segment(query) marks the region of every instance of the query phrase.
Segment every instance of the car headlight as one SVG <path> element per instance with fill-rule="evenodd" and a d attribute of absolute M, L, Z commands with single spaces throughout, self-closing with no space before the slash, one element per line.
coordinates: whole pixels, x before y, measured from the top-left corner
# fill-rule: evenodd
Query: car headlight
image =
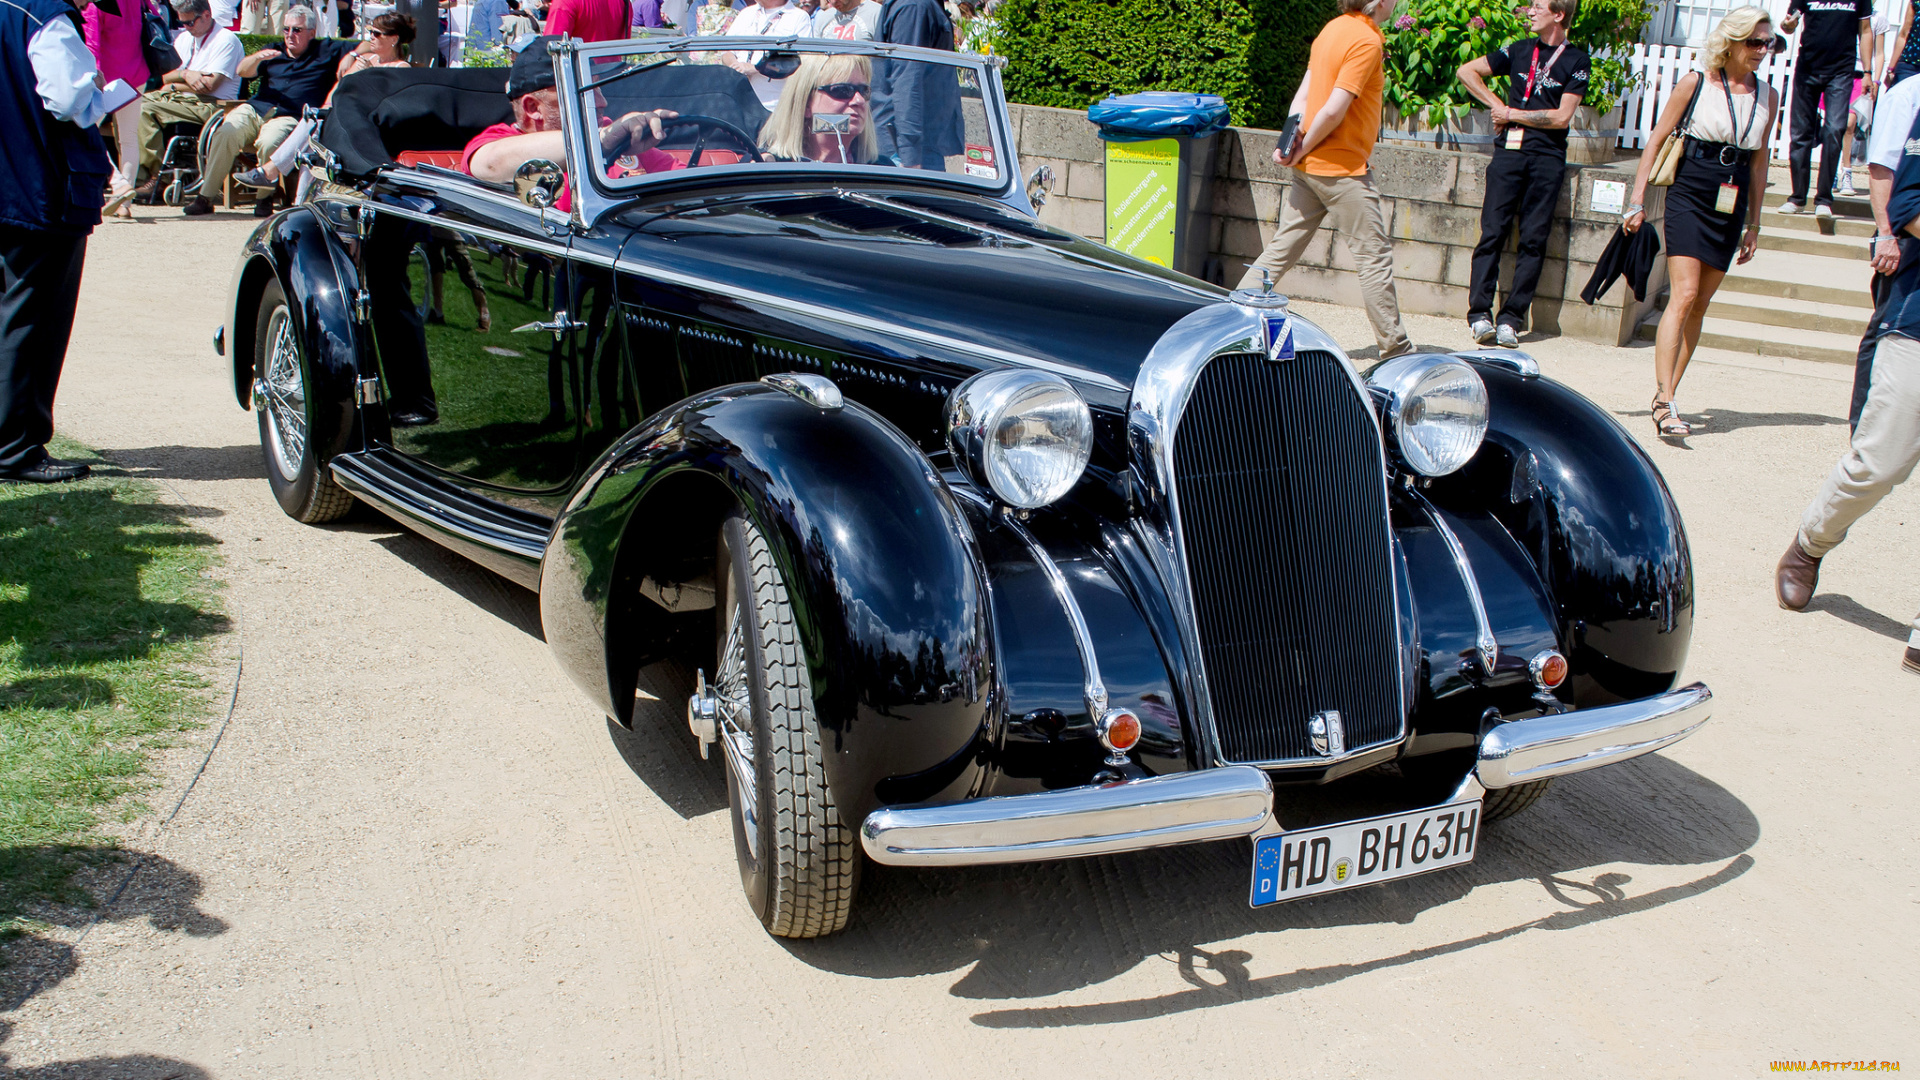
<path fill-rule="evenodd" d="M 1482 379 L 1468 364 L 1444 355 L 1422 354 L 1397 358 L 1378 366 L 1368 377 L 1368 385 L 1386 392 L 1389 434 L 1406 466 L 1425 476 L 1444 476 L 1461 468 L 1479 451 L 1488 423 L 1488 396 Z"/>
<path fill-rule="evenodd" d="M 1056 375 L 1024 369 L 1003 369 L 972 376 L 953 391 L 947 405 L 948 443 L 958 464 L 976 482 L 990 489 L 1002 502 L 1017 508 L 1038 508 L 1060 499 L 1078 482 L 1091 454 L 1093 429 L 1088 405 L 1066 380 Z"/>

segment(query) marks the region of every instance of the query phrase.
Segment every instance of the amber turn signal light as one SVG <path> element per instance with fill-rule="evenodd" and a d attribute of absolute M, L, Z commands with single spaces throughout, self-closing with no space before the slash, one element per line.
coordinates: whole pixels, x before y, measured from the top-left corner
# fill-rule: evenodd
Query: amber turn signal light
<path fill-rule="evenodd" d="M 1529 662 L 1529 670 L 1535 684 L 1544 689 L 1553 689 L 1564 681 L 1568 673 L 1568 662 L 1557 650 L 1546 650 L 1533 657 Z"/>
<path fill-rule="evenodd" d="M 1096 724 L 1097 733 L 1103 745 L 1113 752 L 1124 754 L 1138 743 L 1141 734 L 1141 723 L 1136 715 L 1126 710 L 1116 709 L 1107 711 Z"/>

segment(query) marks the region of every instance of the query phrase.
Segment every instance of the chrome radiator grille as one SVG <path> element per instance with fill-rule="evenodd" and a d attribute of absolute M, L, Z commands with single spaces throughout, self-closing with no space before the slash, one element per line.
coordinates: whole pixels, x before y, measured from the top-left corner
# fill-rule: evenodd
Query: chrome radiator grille
<path fill-rule="evenodd" d="M 1201 370 L 1173 438 L 1173 476 L 1198 633 L 1219 754 L 1227 762 L 1248 763 L 1317 758 L 1306 729 L 1313 713 L 1339 710 L 1348 751 L 1395 739 L 1401 733 L 1394 590 L 1378 436 L 1368 408 L 1336 356 L 1305 351 L 1289 362 L 1271 362 L 1256 354 L 1218 356 Z"/>

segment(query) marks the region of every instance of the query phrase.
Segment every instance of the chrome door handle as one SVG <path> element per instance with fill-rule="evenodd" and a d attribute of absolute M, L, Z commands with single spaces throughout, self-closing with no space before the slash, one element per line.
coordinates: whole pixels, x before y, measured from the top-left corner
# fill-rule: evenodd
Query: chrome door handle
<path fill-rule="evenodd" d="M 569 312 L 555 312 L 551 321 L 542 322 L 536 321 L 513 328 L 512 333 L 539 332 L 551 332 L 557 341 L 566 334 L 575 331 L 588 329 L 586 324 L 573 321 Z"/>

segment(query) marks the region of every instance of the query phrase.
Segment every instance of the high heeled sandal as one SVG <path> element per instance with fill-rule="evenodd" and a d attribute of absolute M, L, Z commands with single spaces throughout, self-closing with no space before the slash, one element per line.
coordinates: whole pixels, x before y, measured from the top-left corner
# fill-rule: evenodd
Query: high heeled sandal
<path fill-rule="evenodd" d="M 1656 396 L 1652 402 L 1652 419 L 1659 437 L 1685 437 L 1691 434 L 1691 426 L 1673 412 L 1671 401 L 1663 401 Z"/>

